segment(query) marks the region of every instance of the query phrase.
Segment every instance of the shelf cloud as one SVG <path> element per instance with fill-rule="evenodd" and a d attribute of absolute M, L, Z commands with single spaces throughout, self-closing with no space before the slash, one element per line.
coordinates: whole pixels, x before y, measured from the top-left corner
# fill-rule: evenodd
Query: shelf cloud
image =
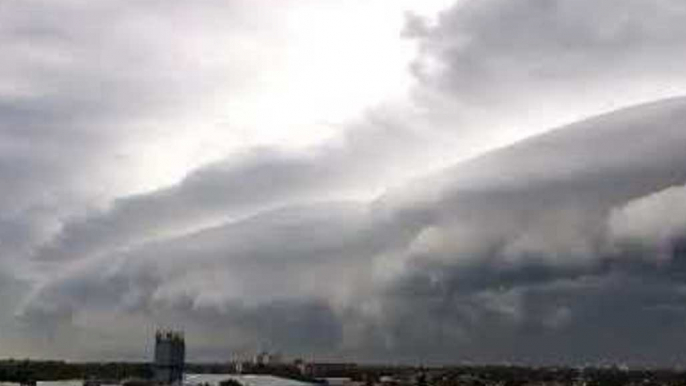
<path fill-rule="evenodd" d="M 262 1 L 147 1 L 136 3 L 62 1 L 9 3 L 0 6 L 0 43 L 5 47 L 0 74 L 0 303 L 9 311 L 0 315 L 0 355 L 107 359 L 144 358 L 143 343 L 157 325 L 184 328 L 191 358 L 213 360 L 249 354 L 263 346 L 294 356 L 368 361 L 578 363 L 612 360 L 665 365 L 679 359 L 683 348 L 686 200 L 686 100 L 680 97 L 686 78 L 682 70 L 685 7 L 677 1 L 544 1 L 464 0 L 427 7 L 411 1 L 287 2 L 277 10 Z M 350 39 L 337 57 L 342 35 Z"/>

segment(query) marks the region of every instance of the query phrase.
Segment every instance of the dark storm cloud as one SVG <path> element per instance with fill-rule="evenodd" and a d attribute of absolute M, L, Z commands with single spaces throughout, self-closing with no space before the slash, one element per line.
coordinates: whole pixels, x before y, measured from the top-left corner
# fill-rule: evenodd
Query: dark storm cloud
<path fill-rule="evenodd" d="M 117 312 L 123 315 L 143 315 L 149 324 L 165 325 L 178 323 L 208 342 L 207 347 L 199 347 L 198 356 L 205 350 L 228 351 L 242 348 L 256 342 L 304 353 L 310 350 L 326 350 L 339 345 L 340 323 L 329 303 L 338 297 L 344 298 L 356 290 L 355 282 L 365 283 L 366 266 L 358 263 L 367 242 L 363 232 L 367 229 L 365 207 L 354 204 L 327 203 L 303 208 L 293 208 L 269 212 L 252 218 L 164 242 L 152 243 L 128 252 L 111 253 L 100 258 L 83 261 L 34 292 L 20 311 L 22 320 L 73 324 L 78 326 L 78 320 L 91 313 Z M 253 339 L 245 343 L 231 334 L 220 340 L 225 347 L 217 347 L 217 340 L 208 339 L 214 334 L 223 336 L 228 329 L 238 336 Z M 189 269 L 189 259 L 193 260 L 193 267 Z"/>
<path fill-rule="evenodd" d="M 196 334 L 216 341 L 193 355 L 211 358 L 241 355 L 248 356 L 254 353 L 256 344 L 267 350 L 277 350 L 288 348 L 288 356 L 308 356 L 315 352 L 322 354 L 339 349 L 343 336 L 343 324 L 340 318 L 326 301 L 306 299 L 300 300 L 276 301 L 268 304 L 256 305 L 232 304 L 223 313 L 212 310 L 204 310 L 200 312 L 190 312 L 191 317 L 189 325 L 199 325 L 204 327 Z M 231 325 L 233 336 L 217 339 L 212 337 L 223 336 L 227 331 L 226 325 Z M 237 340 L 235 336 L 243 337 L 244 341 Z"/>
<path fill-rule="evenodd" d="M 298 341 L 304 329 L 312 329 L 311 351 L 367 358 L 442 361 L 469 359 L 484 361 L 513 360 L 539 362 L 599 360 L 607 356 L 639 362 L 671 361 L 681 347 L 677 320 L 683 314 L 684 276 L 681 217 L 671 221 L 667 239 L 661 238 L 663 223 L 649 220 L 636 224 L 647 205 L 678 216 L 682 185 L 686 181 L 683 120 L 686 102 L 678 98 L 594 119 L 491 153 L 417 183 L 421 185 L 392 191 L 370 205 L 322 203 L 267 212 L 189 236 L 163 240 L 81 262 L 86 269 L 68 273 L 35 292 L 23 308 L 23 317 L 60 318 L 66 308 L 74 320 L 111 307 L 131 316 L 142 314 L 153 320 L 167 311 L 186 316 L 190 330 L 226 324 L 226 331 L 241 336 L 256 334 L 284 351 L 300 352 Z M 268 315 L 282 317 L 290 327 L 273 336 L 264 331 Z M 227 339 L 226 346 L 240 351 L 250 343 Z M 666 257 L 654 255 L 651 242 L 659 243 Z M 651 330 L 652 341 L 641 339 L 637 332 Z M 288 310 L 300 316 L 289 325 Z M 261 328 L 245 330 L 245 320 Z M 298 313 L 302 303 L 310 311 Z M 619 147 L 623 152 L 602 151 Z M 649 344 L 660 341 L 659 350 Z M 651 138 L 640 136 L 649 129 Z"/>
<path fill-rule="evenodd" d="M 467 353 L 462 359 L 548 362 L 595 361 L 609 358 L 651 363 L 671 361 L 680 356 L 678 322 L 683 298 L 682 193 L 684 156 L 679 149 L 686 139 L 681 123 L 685 101 L 672 100 L 587 121 L 479 158 L 459 166 L 439 178 L 422 182 L 424 186 L 442 185 L 432 201 L 400 206 L 415 221 L 403 252 L 397 257 L 405 262 L 392 284 L 386 288 L 380 325 L 386 336 L 377 337 L 376 353 L 410 359 L 444 360 L 454 353 Z M 643 340 L 631 337 L 649 329 L 654 340 Z M 648 131 L 656 136 L 639 140 L 631 138 Z M 657 220 L 668 212 L 674 217 Z"/>
<path fill-rule="evenodd" d="M 559 91 L 583 90 L 592 93 L 603 87 L 623 87 L 635 77 L 636 82 L 664 79 L 671 76 L 684 80 L 678 64 L 683 59 L 685 30 L 682 22 L 686 9 L 679 1 L 608 1 L 600 3 L 592 1 L 528 0 L 516 3 L 503 0 L 459 2 L 450 9 L 444 11 L 435 26 L 425 26 L 417 22 L 409 24 L 407 34 L 419 37 L 424 49 L 424 55 L 420 56 L 415 67 L 418 75 L 433 87 L 446 90 L 449 95 L 471 102 L 518 102 L 517 98 L 525 97 L 525 101 L 534 102 L 538 95 L 530 91 L 547 88 L 552 97 Z M 660 87 L 662 84 L 643 84 L 647 87 Z"/>
<path fill-rule="evenodd" d="M 686 32 L 681 21 L 686 11 L 678 0 L 658 1 L 603 1 L 527 0 L 519 2 L 503 0 L 471 1 L 457 1 L 453 6 L 443 11 L 435 23 L 411 17 L 405 34 L 419 44 L 420 52 L 411 67 L 420 84 L 415 90 L 416 102 L 433 111 L 434 125 L 459 134 L 463 146 L 482 139 L 485 134 L 497 132 L 497 136 L 491 138 L 502 143 L 541 133 L 551 127 L 565 125 L 581 119 L 635 104 L 681 95 L 686 85 L 686 79 L 678 64 L 684 60 L 684 39 Z"/>
<path fill-rule="evenodd" d="M 414 277 L 412 286 L 405 284 L 405 289 L 388 308 L 386 328 L 390 336 L 387 340 L 394 343 L 386 351 L 387 355 L 399 355 L 406 358 L 424 358 L 437 361 L 464 359 L 488 362 L 507 360 L 519 363 L 596 363 L 604 361 L 628 361 L 632 363 L 671 363 L 681 356 L 680 346 L 684 340 L 680 325 L 684 310 L 683 306 L 684 296 L 682 283 L 669 280 L 653 266 L 645 266 L 642 271 L 626 272 L 621 266 L 614 270 L 589 270 L 582 275 L 567 277 L 557 272 L 547 280 L 522 280 L 505 288 L 497 287 L 472 291 L 452 287 L 444 281 L 432 282 Z M 486 274 L 499 277 L 496 270 Z M 525 265 L 520 268 L 525 272 L 531 268 Z"/>
<path fill-rule="evenodd" d="M 241 95 L 247 83 L 261 79 L 262 65 L 253 60 L 262 48 L 274 55 L 271 38 L 279 34 L 261 15 L 274 13 L 273 7 L 260 7 L 260 12 L 240 1 L 207 1 L 190 6 L 178 1 L 148 1 L 125 7 L 111 0 L 87 5 L 80 1 L 3 3 L 0 9 L 0 44 L 3 48 L 0 81 L 0 259 L 12 261 L 7 275 L 28 276 L 40 293 L 49 274 L 51 282 L 73 277 L 63 288 L 65 296 L 35 308 L 34 321 L 50 314 L 61 320 L 60 329 L 75 322 L 74 315 L 81 307 L 122 302 L 119 293 L 129 293 L 121 309 L 140 309 L 147 304 L 141 300 L 160 285 L 154 266 L 145 274 L 134 273 L 138 268 L 117 268 L 103 259 L 137 247 L 144 241 L 185 234 L 222 220 L 244 217 L 282 205 L 324 200 L 347 199 L 351 195 L 378 190 L 387 183 L 374 159 L 384 153 L 399 163 L 382 167 L 390 173 L 410 161 L 390 154 L 405 143 L 420 144 L 403 131 L 364 121 L 360 130 L 351 130 L 343 142 L 322 148 L 316 155 L 255 150 L 193 172 L 177 184 L 148 194 L 130 195 L 141 190 L 132 174 L 140 173 L 139 147 L 160 138 L 165 139 L 167 130 L 175 130 L 188 115 L 201 114 L 223 94 Z M 257 284 L 261 268 L 256 265 L 251 274 Z M 120 277 L 111 272 L 118 269 L 131 273 Z M 55 354 L 68 345 L 54 345 Z M 43 330 L 48 318 L 33 330 Z M 312 245 L 304 236 L 299 245 Z M 388 131 L 395 133 L 394 140 L 388 141 Z M 277 244 L 268 253 L 284 248 Z M 76 332 L 62 334 L 76 339 Z M 107 291 L 97 284 L 107 282 Z"/>
<path fill-rule="evenodd" d="M 201 114 L 200 107 L 219 92 L 242 89 L 255 66 L 245 66 L 244 60 L 228 60 L 236 51 L 190 52 L 202 43 L 228 45 L 234 39 L 229 30 L 260 22 L 236 2 L 206 1 L 187 8 L 183 2 L 146 1 L 124 7 L 117 1 L 86 2 L 66 0 L 57 2 L 36 1 L 4 2 L 0 5 L 0 45 L 3 51 L 0 66 L 0 261 L 12 291 L 3 290 L 2 307 L 11 310 L 29 292 L 24 282 L 40 283 L 46 269 L 34 265 L 30 257 L 62 227 L 65 218 L 81 217 L 117 197 L 141 189 L 132 174 L 138 170 L 137 149 L 170 130 L 170 123 L 183 119 L 191 111 Z M 4 317 L 11 318 L 12 312 L 3 312 L 3 355 L 81 355 L 70 348 L 71 344 L 51 344 L 55 334 L 78 341 L 78 334 L 69 332 L 72 311 L 89 299 L 110 303 L 116 300 L 112 295 L 134 285 L 123 279 L 112 285 L 110 294 L 92 295 L 77 292 L 85 286 L 74 283 L 67 292 L 77 297 L 72 301 L 56 303 L 49 313 L 64 319 L 55 330 L 47 328 L 49 321 L 23 326 L 4 322 Z M 53 276 L 73 274 L 83 268 L 53 264 L 47 271 Z M 43 345 L 29 345 L 33 336 L 47 330 L 55 331 Z M 87 283 L 89 278 L 80 276 Z"/>
<path fill-rule="evenodd" d="M 328 270 L 340 265 L 342 276 L 347 265 L 356 270 L 355 256 L 349 254 L 362 244 L 360 240 L 367 225 L 364 205 L 329 202 L 325 204 L 271 211 L 251 218 L 166 241 L 150 243 L 131 251 L 116 252 L 98 259 L 87 260 L 74 265 L 74 269 L 63 277 L 75 287 L 64 288 L 67 300 L 77 296 L 85 296 L 91 299 L 94 294 L 103 292 L 97 289 L 102 282 L 111 282 L 106 288 L 113 290 L 112 295 L 121 294 L 127 288 L 134 292 L 142 285 L 127 280 L 145 272 L 142 282 L 150 281 L 155 276 L 165 287 L 152 283 L 156 293 L 152 294 L 147 291 L 145 297 L 152 297 L 162 302 L 168 301 L 172 304 L 180 297 L 188 296 L 200 307 L 221 307 L 225 299 L 247 302 L 262 302 L 276 297 L 295 298 L 313 296 L 318 292 L 323 296 L 331 291 L 346 289 L 342 281 L 338 289 L 334 284 L 345 279 L 333 277 Z M 195 270 L 187 270 L 188 256 L 193 256 Z M 49 286 L 42 291 L 49 296 L 54 290 Z M 107 303 L 94 298 L 94 305 Z M 105 270 L 100 269 L 105 261 L 110 262 Z M 52 307 L 56 302 L 45 303 Z"/>
<path fill-rule="evenodd" d="M 318 165 L 304 158 L 266 151 L 247 155 L 244 160 L 207 167 L 191 174 L 174 187 L 166 188 L 154 193 L 118 199 L 110 210 L 68 223 L 59 236 L 50 245 L 39 252 L 39 259 L 75 259 L 86 256 L 95 251 L 127 246 L 145 239 L 182 233 L 200 225 L 205 227 L 208 222 L 245 215 L 259 209 L 269 208 L 291 202 L 296 198 L 302 200 L 315 199 L 327 179 L 331 184 L 334 175 L 328 165 Z"/>
<path fill-rule="evenodd" d="M 253 149 L 192 171 L 173 185 L 137 195 L 117 183 L 129 150 L 226 87 L 240 91 L 249 69 L 219 66 L 232 76 L 217 73 L 213 63 L 234 62 L 197 48 L 208 34 L 227 47 L 236 24 L 259 30 L 242 3 L 211 1 L 190 9 L 179 1 L 146 1 L 125 11 L 105 1 L 83 13 L 81 2 L 3 4 L 0 14 L 0 43 L 6 43 L 9 59 L 0 64 L 0 245 L 7 278 L 0 276 L 0 304 L 16 309 L 16 320 L 4 315 L 0 322 L 27 341 L 21 350 L 79 357 L 90 355 L 117 359 L 141 350 L 149 326 L 173 324 L 187 329 L 192 356 L 210 358 L 254 350 L 261 345 L 293 354 L 406 361 L 595 361 L 602 358 L 667 363 L 681 355 L 686 271 L 684 256 L 686 159 L 686 102 L 682 99 L 665 100 L 581 122 L 479 157 L 387 191 L 369 202 L 350 198 L 371 196 L 435 158 L 458 156 L 472 131 L 488 131 L 467 110 L 486 110 L 490 119 L 561 113 L 567 119 L 626 103 L 670 94 L 686 80 L 677 64 L 683 62 L 685 7 L 676 1 L 525 1 L 477 0 L 457 2 L 431 26 L 416 18 L 407 28 L 423 49 L 413 68 L 419 80 L 415 93 L 424 121 L 450 130 L 420 130 L 401 109 L 373 109 L 354 127 L 347 127 L 342 141 L 299 152 Z M 32 287 L 12 276 L 30 272 Z M 232 55 L 236 62 L 251 55 Z M 188 26 L 181 35 L 174 27 Z"/>
<path fill-rule="evenodd" d="M 37 251 L 34 257 L 41 260 L 55 260 L 76 259 L 116 248 L 127 248 L 151 239 L 168 237 L 189 232 L 215 223 L 235 220 L 258 212 L 286 206 L 331 200 L 346 200 L 360 196 L 365 197 L 375 194 L 400 175 L 414 162 L 419 162 L 428 155 L 414 152 L 430 142 L 425 133 L 415 132 L 410 125 L 397 122 L 382 111 L 368 113 L 365 118 L 349 129 L 341 142 L 306 152 L 282 151 L 266 148 L 254 149 L 193 171 L 177 184 L 149 193 L 117 198 L 106 210 L 94 211 L 67 221 L 56 236 Z"/>

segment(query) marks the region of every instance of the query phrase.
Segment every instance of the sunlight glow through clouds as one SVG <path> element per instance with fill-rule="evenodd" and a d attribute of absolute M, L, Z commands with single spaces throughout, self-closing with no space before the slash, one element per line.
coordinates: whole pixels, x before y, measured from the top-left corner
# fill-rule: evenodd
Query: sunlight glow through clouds
<path fill-rule="evenodd" d="M 135 183 L 141 192 L 174 183 L 191 170 L 207 163 L 220 160 L 237 151 L 264 146 L 293 150 L 304 149 L 340 135 L 341 126 L 362 116 L 366 110 L 382 103 L 392 103 L 405 99 L 413 81 L 408 66 L 415 53 L 414 42 L 401 37 L 408 11 L 428 18 L 452 2 L 444 0 L 422 1 L 353 1 L 344 2 L 332 1 L 284 3 L 285 12 L 268 12 L 264 17 L 280 19 L 260 21 L 260 25 L 270 26 L 270 31 L 227 41 L 221 36 L 199 40 L 185 35 L 180 41 L 185 60 L 179 64 L 190 70 L 195 66 L 204 71 L 228 71 L 227 78 L 237 71 L 243 79 L 231 83 L 226 91 L 212 86 L 213 95 L 202 98 L 190 113 L 176 116 L 172 122 L 151 122 L 160 127 L 158 134 L 139 143 L 130 153 L 145 156 L 138 168 L 140 176 Z M 221 52 L 223 44 L 228 51 L 224 56 Z"/>

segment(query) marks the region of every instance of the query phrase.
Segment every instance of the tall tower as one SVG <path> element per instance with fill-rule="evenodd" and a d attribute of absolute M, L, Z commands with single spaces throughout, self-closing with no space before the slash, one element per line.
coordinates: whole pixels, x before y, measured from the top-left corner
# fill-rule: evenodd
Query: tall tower
<path fill-rule="evenodd" d="M 183 333 L 179 331 L 165 330 L 157 330 L 155 337 L 154 368 L 154 375 L 155 381 L 165 384 L 173 384 L 180 385 L 183 380 L 183 376 L 185 357 L 185 343 Z"/>

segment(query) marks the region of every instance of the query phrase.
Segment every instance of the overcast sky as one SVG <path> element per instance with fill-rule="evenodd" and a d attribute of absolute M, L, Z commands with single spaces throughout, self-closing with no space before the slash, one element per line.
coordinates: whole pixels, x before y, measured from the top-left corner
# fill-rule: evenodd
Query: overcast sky
<path fill-rule="evenodd" d="M 681 0 L 285 0 L 145 0 L 130 2 L 115 0 L 5 0 L 0 3 L 0 307 L 0 357 L 148 360 L 155 327 L 185 329 L 190 360 L 223 360 L 248 357 L 261 349 L 280 351 L 288 357 L 421 363 L 476 362 L 684 364 L 686 353 L 686 99 L 680 99 L 686 89 L 686 4 Z"/>

